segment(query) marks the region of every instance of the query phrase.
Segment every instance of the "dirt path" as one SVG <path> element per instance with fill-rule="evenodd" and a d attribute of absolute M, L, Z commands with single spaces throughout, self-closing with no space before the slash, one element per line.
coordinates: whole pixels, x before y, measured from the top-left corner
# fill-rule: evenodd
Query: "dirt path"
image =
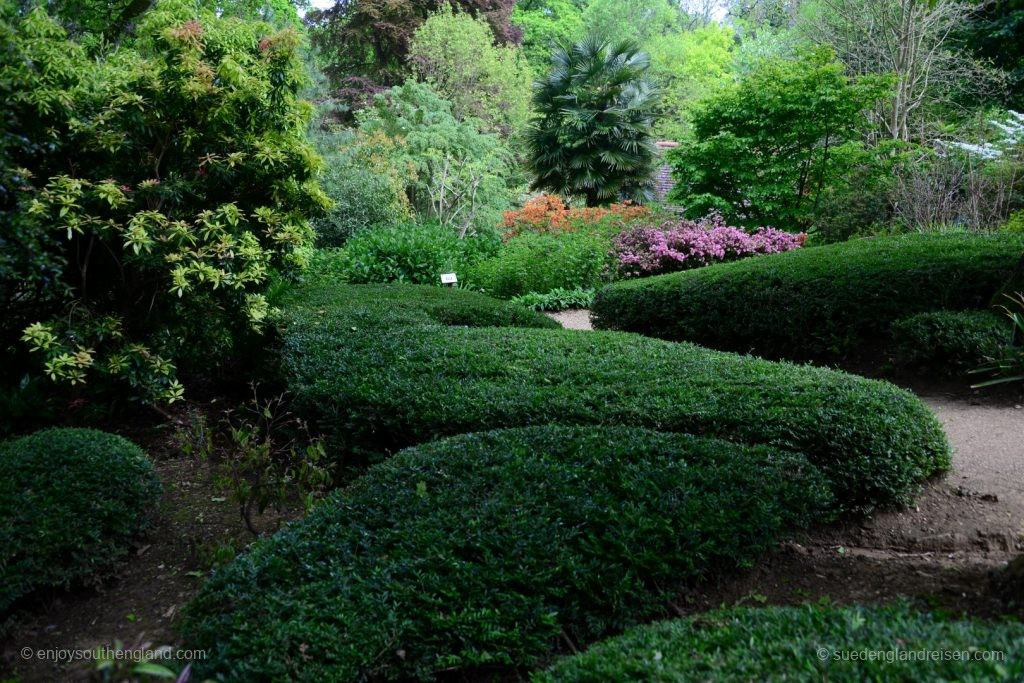
<path fill-rule="evenodd" d="M 1024 548 L 1024 406 L 993 401 L 920 393 L 921 397 L 939 416 L 955 452 L 952 471 L 946 477 L 927 483 L 913 509 L 880 512 L 868 520 L 813 532 L 764 559 L 753 571 L 711 586 L 701 586 L 691 594 L 681 596 L 681 610 L 688 612 L 740 601 L 788 604 L 823 599 L 844 603 L 886 600 L 902 596 L 920 598 L 945 608 L 983 614 L 1000 610 L 989 589 L 992 573 Z M 548 314 L 568 329 L 592 330 L 587 309 Z"/>

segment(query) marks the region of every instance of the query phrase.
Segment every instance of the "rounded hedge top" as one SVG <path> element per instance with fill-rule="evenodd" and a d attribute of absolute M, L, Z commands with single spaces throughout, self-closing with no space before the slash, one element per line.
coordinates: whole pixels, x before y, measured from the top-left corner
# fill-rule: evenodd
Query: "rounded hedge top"
<path fill-rule="evenodd" d="M 821 475 L 801 456 L 762 447 L 744 447 L 720 441 L 638 429 L 551 426 L 463 435 L 407 450 L 376 467 L 319 505 L 306 519 L 289 526 L 212 576 L 187 608 L 183 629 L 189 646 L 209 650 L 197 673 L 225 680 L 321 680 L 340 681 L 423 678 L 489 668 L 530 666 L 569 639 L 582 644 L 658 612 L 683 581 L 747 565 L 787 528 L 806 525 L 826 508 L 829 494 Z"/>
<path fill-rule="evenodd" d="M 1024 249 L 1024 236 L 955 233 L 873 238 L 799 250 L 661 276 L 612 284 L 598 293 L 591 313 L 597 328 L 631 331 L 670 340 L 690 341 L 717 349 L 756 353 L 773 358 L 805 359 L 845 354 L 866 342 L 888 339 L 890 324 L 917 312 L 985 308 L 1011 275 Z"/>
<path fill-rule="evenodd" d="M 993 623 L 946 620 L 932 613 L 914 612 L 904 605 L 886 607 L 729 609 L 643 627 L 598 644 L 578 656 L 563 659 L 546 672 L 535 676 L 534 681 L 548 683 L 603 683 L 607 681 L 714 681 L 745 683 L 752 681 L 944 681 L 981 682 L 1024 679 L 1024 625 L 1017 623 Z"/>
<path fill-rule="evenodd" d="M 448 435 L 498 428 L 555 423 L 584 425 L 617 424 L 720 437 L 739 442 L 769 444 L 804 454 L 827 474 L 842 505 L 852 507 L 909 502 L 923 478 L 949 467 L 950 451 L 939 421 L 919 399 L 893 385 L 817 368 L 793 366 L 618 333 L 453 327 L 430 321 L 430 316 L 466 321 L 464 308 L 425 310 L 417 287 L 408 309 L 377 297 L 374 287 L 360 294 L 357 287 L 344 287 L 331 294 L 315 291 L 310 302 L 289 309 L 282 364 L 297 406 L 326 434 L 336 456 L 360 462 L 381 458 L 404 447 Z M 402 286 L 386 290 L 400 301 Z"/>
<path fill-rule="evenodd" d="M 332 321 L 339 306 L 343 307 L 350 318 L 354 331 L 359 329 L 443 325 L 479 327 L 524 327 L 560 329 L 560 324 L 544 314 L 468 290 L 422 285 L 348 285 L 315 281 L 296 289 L 285 305 L 289 312 L 288 323 L 316 327 L 319 323 Z"/>
<path fill-rule="evenodd" d="M 114 560 L 126 553 L 133 535 L 139 531 L 160 492 L 159 479 L 140 447 L 116 435 L 89 429 L 65 429 L 53 428 L 0 444 L 0 555 L 0 614 L 6 611 L 19 598 L 41 587 L 65 587 L 100 576 Z"/>

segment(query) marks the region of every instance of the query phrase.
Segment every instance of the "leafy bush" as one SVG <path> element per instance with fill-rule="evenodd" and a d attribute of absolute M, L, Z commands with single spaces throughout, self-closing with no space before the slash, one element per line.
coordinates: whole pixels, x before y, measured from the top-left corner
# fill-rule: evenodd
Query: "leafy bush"
<path fill-rule="evenodd" d="M 761 680 L 911 681 L 920 680 L 980 682 L 1000 680 L 1018 680 L 1024 676 L 1024 627 L 1019 622 L 993 623 L 969 620 L 951 620 L 935 613 L 913 611 L 905 605 L 874 607 L 827 608 L 807 606 L 791 608 L 727 609 L 645 626 L 598 644 L 578 656 L 563 659 L 533 680 L 540 682 L 713 680 L 734 683 Z M 1001 659 L 978 657 L 981 651 L 1002 652 Z M 879 651 L 880 656 L 871 660 L 864 652 Z M 927 656 L 938 652 L 955 653 L 959 656 Z M 852 653 L 863 655 L 854 660 Z"/>
<path fill-rule="evenodd" d="M 146 524 L 147 514 L 160 494 L 160 482 L 145 454 L 136 445 L 116 435 L 88 429 L 47 429 L 24 437 L 0 443 L 0 563 L 0 614 L 4 613 L 19 599 L 38 589 L 69 586 L 98 579 L 120 557 L 126 554 L 133 536 Z"/>
<path fill-rule="evenodd" d="M 485 19 L 454 10 L 451 4 L 444 3 L 417 29 L 409 45 L 409 65 L 417 78 L 430 84 L 438 93 L 452 104 L 453 115 L 460 119 L 471 117 L 481 120 L 488 131 L 508 136 L 520 133 L 525 127 L 530 115 L 531 74 L 529 66 L 517 45 L 496 45 L 493 32 Z"/>
<path fill-rule="evenodd" d="M 611 229 L 620 228 L 633 221 L 647 217 L 652 213 L 648 207 L 634 204 L 630 202 L 614 203 L 607 207 L 567 207 L 558 195 L 541 195 L 527 201 L 521 209 L 505 211 L 502 216 L 504 238 L 509 239 L 524 232 L 550 233 L 580 231 L 605 233 Z"/>
<path fill-rule="evenodd" d="M 592 288 L 600 284 L 606 265 L 607 242 L 601 237 L 584 233 L 568 233 L 554 234 L 524 233 L 506 242 L 494 256 L 476 263 L 470 270 L 466 278 L 467 286 L 484 291 L 499 298 L 508 298 L 533 292 L 546 293 L 556 289 Z"/>
<path fill-rule="evenodd" d="M 1012 213 L 1002 227 L 1002 230 L 1013 233 L 1024 233 L 1024 210 L 1020 210 Z"/>
<path fill-rule="evenodd" d="M 770 357 L 801 359 L 840 355 L 860 348 L 865 342 L 888 338 L 892 322 L 920 312 L 985 308 L 1013 270 L 1024 247 L 1024 237 L 951 233 L 876 238 L 811 248 L 656 277 L 613 284 L 598 292 L 593 309 L 595 327 L 632 331 L 671 340 L 684 340 L 723 350 L 750 351 Z"/>
<path fill-rule="evenodd" d="M 1009 321 L 997 312 L 989 310 L 971 310 L 967 311 L 942 311 L 923 313 L 895 322 L 892 327 L 894 347 L 899 357 L 906 363 L 956 372 L 972 369 L 1001 355 L 1011 338 L 1012 329 Z"/>
<path fill-rule="evenodd" d="M 595 289 L 577 289 L 569 290 L 557 288 L 545 294 L 531 293 L 511 298 L 510 303 L 521 305 L 533 310 L 546 311 L 562 311 L 570 309 L 586 309 L 592 305 L 595 294 Z"/>
<path fill-rule="evenodd" d="M 455 272 L 463 279 L 471 262 L 479 257 L 478 250 L 485 253 L 498 248 L 498 238 L 474 237 L 460 239 L 453 229 L 434 223 L 406 223 L 361 230 L 351 237 L 342 250 L 320 254 L 313 268 L 314 272 L 328 271 L 335 276 L 352 283 L 380 283 L 397 282 L 438 285 L 440 273 Z"/>
<path fill-rule="evenodd" d="M 453 115 L 450 103 L 443 99 L 427 84 L 408 82 L 375 97 L 371 106 L 358 113 L 362 133 L 384 135 L 395 141 L 398 151 L 390 163 L 395 166 L 412 169 L 405 189 L 418 216 L 438 222 L 463 236 L 494 231 L 512 196 L 507 181 L 510 174 L 510 152 L 498 134 L 482 132 L 482 122 L 471 118 L 460 119 Z"/>
<path fill-rule="evenodd" d="M 212 577 L 187 609 L 184 630 L 191 647 L 207 649 L 210 655 L 201 665 L 201 675 L 236 680 L 363 680 L 426 679 L 488 667 L 529 666 L 567 639 L 585 642 L 659 612 L 682 581 L 747 566 L 787 529 L 808 524 L 828 501 L 827 489 L 819 473 L 800 456 L 760 447 L 753 448 L 680 434 L 668 435 L 641 429 L 543 426 L 463 435 L 409 449 L 373 469 L 293 525 Z"/>
<path fill-rule="evenodd" d="M 714 262 L 731 261 L 759 254 L 777 253 L 799 248 L 806 235 L 794 235 L 771 228 L 759 228 L 751 234 L 741 229 L 727 226 L 720 216 L 715 215 L 698 221 L 680 220 L 667 222 L 656 228 L 642 225 L 633 227 L 614 237 L 611 256 L 615 260 L 619 274 L 627 277 L 660 274 L 708 265 Z"/>
<path fill-rule="evenodd" d="M 368 288 L 320 284 L 296 289 L 285 313 L 282 366 L 299 410 L 326 434 L 329 453 L 358 461 L 382 457 L 400 448 L 447 435 L 486 429 L 544 424 L 622 424 L 719 437 L 745 443 L 770 444 L 804 454 L 830 477 L 840 501 L 851 506 L 908 501 L 922 478 L 949 466 L 949 449 L 938 420 L 919 399 L 891 385 L 833 371 L 759 360 L 624 334 L 554 330 L 461 328 L 461 324 L 559 327 L 545 316 L 464 292 L 398 286 Z"/>
<path fill-rule="evenodd" d="M 335 138 L 323 146 L 329 147 L 325 160 L 328 169 L 322 179 L 324 191 L 334 202 L 333 207 L 323 216 L 314 221 L 318 247 L 341 247 L 352 234 L 361 229 L 376 226 L 385 226 L 408 221 L 410 217 L 410 206 L 404 191 L 407 179 L 403 166 L 391 163 L 400 151 L 400 143 L 380 133 L 369 135 L 358 133 L 324 137 Z"/>
<path fill-rule="evenodd" d="M 995 360 L 976 370 L 977 373 L 988 373 L 994 377 L 974 386 L 982 387 L 1012 382 L 1024 382 L 1024 293 L 1017 292 L 1012 294 L 1004 294 L 1006 305 L 1000 304 L 999 308 L 1005 313 L 1010 325 L 1010 341 Z"/>
<path fill-rule="evenodd" d="M 149 401 L 174 401 L 182 395 L 174 363 L 195 358 L 200 347 L 206 373 L 260 327 L 270 309 L 263 295 L 270 272 L 302 265 L 297 250 L 313 238 L 306 219 L 329 203 L 314 181 L 320 161 L 302 135 L 311 108 L 297 96 L 304 77 L 299 54 L 301 39 L 294 30 L 275 31 L 270 25 L 226 18 L 182 0 L 160 0 L 138 22 L 133 43 L 94 56 L 38 8 L 3 17 L 15 40 L 14 58 L 3 64 L 2 97 L 13 112 L 15 144 L 8 148 L 11 166 L 24 167 L 18 187 L 27 222 L 46 228 L 46 238 L 27 231 L 32 247 L 57 248 L 57 262 L 68 261 L 59 278 L 67 286 L 58 305 L 38 311 L 24 337 L 48 377 L 76 385 L 95 375 L 129 385 L 133 393 Z"/>
<path fill-rule="evenodd" d="M 819 47 L 790 58 L 776 57 L 762 60 L 734 85 L 706 99 L 692 115 L 694 140 L 667 153 L 677 183 L 667 198 L 684 206 L 690 219 L 718 210 L 730 223 L 751 227 L 767 225 L 799 232 L 813 226 L 820 195 L 843 182 L 844 175 L 862 148 L 859 129 L 865 121 L 862 112 L 887 94 L 887 81 L 870 75 L 854 80 L 844 74 L 845 67 L 829 49 Z"/>

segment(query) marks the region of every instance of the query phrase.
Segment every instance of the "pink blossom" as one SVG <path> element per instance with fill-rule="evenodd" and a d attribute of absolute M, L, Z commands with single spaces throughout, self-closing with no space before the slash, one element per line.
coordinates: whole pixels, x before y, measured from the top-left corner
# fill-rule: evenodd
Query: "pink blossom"
<path fill-rule="evenodd" d="M 751 234 L 739 228 L 727 226 L 721 216 L 714 215 L 695 221 L 685 219 L 665 222 L 660 227 L 637 226 L 624 231 L 613 239 L 612 255 L 617 258 L 619 273 L 627 277 L 653 275 L 703 266 L 711 263 L 734 260 L 760 254 L 780 253 L 801 247 L 806 236 L 802 234 L 796 235 L 768 227 L 759 227 Z"/>

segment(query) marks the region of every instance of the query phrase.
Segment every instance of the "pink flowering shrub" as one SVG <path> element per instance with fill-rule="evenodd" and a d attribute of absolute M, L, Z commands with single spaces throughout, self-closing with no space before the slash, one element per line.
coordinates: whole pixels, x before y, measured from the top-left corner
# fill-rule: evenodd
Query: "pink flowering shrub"
<path fill-rule="evenodd" d="M 784 252 L 801 247 L 807 236 L 803 233 L 795 235 L 769 227 L 761 227 L 750 233 L 740 228 L 727 226 L 720 216 L 714 215 L 696 221 L 680 220 L 669 221 L 658 227 L 639 226 L 628 229 L 615 237 L 611 254 L 621 276 L 632 277 L 660 274 L 703 266 L 718 262 L 736 260 L 754 255 Z"/>

